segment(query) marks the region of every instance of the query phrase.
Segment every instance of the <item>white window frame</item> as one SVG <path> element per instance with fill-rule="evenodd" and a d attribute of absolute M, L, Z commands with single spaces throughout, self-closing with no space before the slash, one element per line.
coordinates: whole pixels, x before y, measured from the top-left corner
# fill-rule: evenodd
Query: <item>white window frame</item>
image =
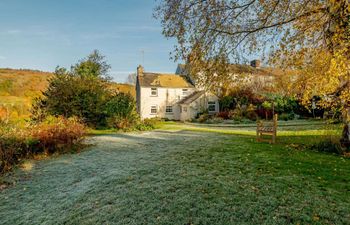
<path fill-rule="evenodd" d="M 171 105 L 167 105 L 166 108 L 166 110 L 165 110 L 167 114 L 173 114 L 173 106 Z"/>
<path fill-rule="evenodd" d="M 183 89 L 182 90 L 182 96 L 187 96 L 189 92 L 189 89 L 185 88 Z"/>
<path fill-rule="evenodd" d="M 216 102 L 214 101 L 208 101 L 208 105 L 207 103 L 208 107 L 208 112 L 216 112 Z M 214 106 L 214 110 L 210 110 L 210 106 L 211 107 Z"/>
<path fill-rule="evenodd" d="M 157 97 L 158 95 L 158 88 L 151 88 L 151 95 L 149 96 L 153 97 Z"/>
<path fill-rule="evenodd" d="M 156 115 L 158 112 L 158 106 L 156 105 L 151 105 L 151 110 L 150 114 L 152 115 Z M 151 112 L 154 110 L 155 110 L 155 112 Z"/>
<path fill-rule="evenodd" d="M 183 112 L 187 112 L 187 106 L 184 106 L 183 108 Z"/>

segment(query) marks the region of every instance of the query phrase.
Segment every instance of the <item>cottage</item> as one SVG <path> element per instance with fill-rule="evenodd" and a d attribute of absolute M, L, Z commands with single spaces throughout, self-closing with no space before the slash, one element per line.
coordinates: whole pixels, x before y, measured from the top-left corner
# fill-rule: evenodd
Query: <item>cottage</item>
<path fill-rule="evenodd" d="M 219 110 L 218 97 L 208 92 L 197 88 L 193 83 L 188 76 L 177 74 L 169 74 L 145 72 L 143 67 L 139 66 L 137 69 L 136 92 L 136 96 L 137 110 L 140 115 L 141 119 L 158 117 L 159 118 L 166 118 L 172 120 L 178 120 L 185 121 L 193 119 L 200 113 L 206 111 L 210 114 L 216 114 Z"/>

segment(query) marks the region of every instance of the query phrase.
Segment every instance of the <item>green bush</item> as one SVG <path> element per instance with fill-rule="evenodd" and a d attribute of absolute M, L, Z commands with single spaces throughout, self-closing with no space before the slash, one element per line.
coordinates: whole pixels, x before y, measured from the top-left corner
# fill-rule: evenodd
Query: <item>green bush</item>
<path fill-rule="evenodd" d="M 295 114 L 293 113 L 281 113 L 278 117 L 279 120 L 285 120 L 283 121 L 293 120 L 295 118 Z"/>
<path fill-rule="evenodd" d="M 210 119 L 206 122 L 209 123 L 215 124 L 222 123 L 224 119 L 220 117 L 214 117 Z"/>
<path fill-rule="evenodd" d="M 236 109 L 230 111 L 229 114 L 229 118 L 233 119 L 235 121 L 241 121 L 243 117 L 243 113 L 239 105 L 235 108 Z"/>
<path fill-rule="evenodd" d="M 248 120 L 256 121 L 258 117 L 257 113 L 256 112 L 256 107 L 254 105 L 250 104 L 247 108 L 245 114 L 245 118 L 250 119 Z"/>
<path fill-rule="evenodd" d="M 161 122 L 161 119 L 157 118 L 149 118 L 145 119 L 138 124 L 137 124 L 135 128 L 140 131 L 146 131 L 156 129 L 158 124 Z"/>
<path fill-rule="evenodd" d="M 198 122 L 202 123 L 206 122 L 209 118 L 209 115 L 206 113 L 202 114 L 201 114 L 198 119 Z"/>
<path fill-rule="evenodd" d="M 321 152 L 332 153 L 340 155 L 344 154 L 344 152 L 339 141 L 338 140 L 334 140 L 330 138 L 327 139 L 322 141 L 318 143 L 311 146 L 311 149 L 317 151 Z"/>
<path fill-rule="evenodd" d="M 106 109 L 108 118 L 107 119 L 107 123 L 109 127 L 126 130 L 129 129 L 133 129 L 140 121 L 139 115 L 137 114 L 136 110 L 136 106 L 133 97 L 129 94 L 119 93 L 110 97 L 110 98 L 106 104 Z"/>

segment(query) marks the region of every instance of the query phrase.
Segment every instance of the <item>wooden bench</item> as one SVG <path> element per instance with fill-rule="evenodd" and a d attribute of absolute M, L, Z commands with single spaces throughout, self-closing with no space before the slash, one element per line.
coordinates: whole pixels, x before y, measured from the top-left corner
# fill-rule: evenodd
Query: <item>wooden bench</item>
<path fill-rule="evenodd" d="M 276 113 L 273 117 L 273 121 L 269 122 L 263 121 L 258 121 L 257 124 L 257 141 L 260 142 L 264 141 L 268 141 L 273 144 L 276 143 L 277 129 L 277 124 L 278 116 Z M 271 140 L 269 140 L 263 139 L 263 135 L 265 135 L 272 136 Z"/>

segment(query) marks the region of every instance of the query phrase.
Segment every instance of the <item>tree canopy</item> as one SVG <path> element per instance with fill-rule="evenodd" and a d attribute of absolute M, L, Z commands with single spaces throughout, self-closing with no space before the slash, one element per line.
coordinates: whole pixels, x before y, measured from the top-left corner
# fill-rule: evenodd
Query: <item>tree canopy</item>
<path fill-rule="evenodd" d="M 271 65 L 294 69 L 300 71 L 297 88 L 304 90 L 302 96 L 306 103 L 316 93 L 320 95 L 335 93 L 348 79 L 349 74 L 350 42 L 350 2 L 346 0 L 198 0 L 164 0 L 159 3 L 154 15 L 161 20 L 164 35 L 169 38 L 176 38 L 178 43 L 175 49 L 174 58 L 178 60 L 185 60 L 189 65 L 192 75 L 202 71 L 208 85 L 212 79 L 224 79 L 227 72 L 225 65 L 234 62 L 245 62 L 250 55 L 261 55 L 266 57 Z M 349 95 L 348 91 L 344 91 L 339 95 L 343 102 Z M 214 70 L 217 75 L 213 78 Z"/>
<path fill-rule="evenodd" d="M 60 67 L 56 68 L 54 75 L 49 81 L 49 85 L 46 91 L 43 92 L 43 97 L 36 99 L 32 109 L 32 119 L 34 122 L 42 120 L 48 115 L 61 115 L 67 118 L 74 116 L 81 118 L 86 124 L 92 127 L 99 127 L 107 126 L 107 118 L 118 116 L 124 118 L 129 114 L 135 110 L 133 97 L 129 94 L 124 94 L 112 89 L 108 77 L 109 65 L 98 51 L 94 51 L 93 53 L 73 66 L 69 70 Z"/>

